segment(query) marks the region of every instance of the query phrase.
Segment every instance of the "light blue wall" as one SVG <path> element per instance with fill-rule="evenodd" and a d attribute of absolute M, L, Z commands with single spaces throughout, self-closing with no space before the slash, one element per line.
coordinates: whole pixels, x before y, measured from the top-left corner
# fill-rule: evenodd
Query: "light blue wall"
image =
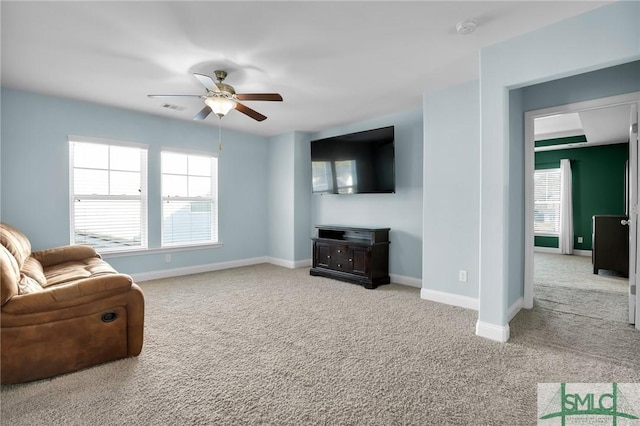
<path fill-rule="evenodd" d="M 479 81 L 468 83 L 424 95 L 424 179 L 422 288 L 475 298 L 478 298 L 479 274 L 479 209 L 480 199 L 479 190 L 480 164 Z M 466 270 L 468 279 L 466 283 L 459 282 L 457 273 L 461 270 Z"/>
<path fill-rule="evenodd" d="M 269 227 L 268 232 L 268 256 L 275 260 L 287 265 L 299 266 L 294 262 L 302 261 L 311 262 L 311 207 L 311 169 L 309 139 L 309 135 L 301 132 L 293 132 L 268 138 L 268 179 L 269 183 L 268 212 Z"/>
<path fill-rule="evenodd" d="M 481 180 L 480 303 L 479 322 L 503 327 L 507 324 L 509 299 L 521 289 L 524 278 L 520 272 L 521 262 L 510 255 L 511 250 L 520 250 L 522 230 L 520 225 L 512 224 L 512 220 L 521 221 L 521 217 L 512 217 L 524 204 L 524 194 L 512 189 L 512 185 L 520 186 L 522 170 L 519 155 L 512 155 L 512 146 L 510 126 L 518 126 L 517 122 L 510 123 L 509 90 L 637 60 L 640 56 L 640 2 L 617 2 L 612 4 L 550 26 L 483 49 L 480 54 L 481 132 Z M 519 290 L 508 291 L 512 286 Z"/>
<path fill-rule="evenodd" d="M 160 147 L 174 147 L 212 152 L 217 150 L 218 133 L 216 128 L 202 124 L 170 119 L 83 102 L 40 95 L 2 88 L 2 99 L 1 214 L 2 220 L 25 232 L 30 238 L 35 250 L 69 243 L 69 198 L 68 135 L 79 135 L 148 144 L 149 202 L 149 248 L 160 247 Z M 109 262 L 122 272 L 136 273 L 260 257 L 267 253 L 267 141 L 264 137 L 222 130 L 223 149 L 219 158 L 219 235 L 224 247 L 212 249 L 175 252 L 171 263 L 164 263 L 164 253 L 112 258 Z"/>
<path fill-rule="evenodd" d="M 268 232 L 268 256 L 280 260 L 291 261 L 294 257 L 294 229 L 293 224 L 295 215 L 294 206 L 294 170 L 295 140 L 293 132 L 269 138 L 268 143 L 268 179 L 269 183 L 268 208 L 269 227 Z"/>
<path fill-rule="evenodd" d="M 522 104 L 521 111 L 515 111 L 518 113 L 584 101 L 640 91 L 640 60 L 627 63 L 552 81 L 524 87 L 511 92 L 522 92 Z M 524 130 L 519 133 L 521 141 Z"/>
<path fill-rule="evenodd" d="M 506 262 L 508 266 L 507 275 L 507 307 L 511 305 L 524 295 L 524 284 L 523 279 L 524 275 L 525 229 L 524 217 L 525 213 L 525 203 L 524 194 L 525 190 L 524 167 L 524 150 L 525 146 L 522 137 L 524 130 L 524 117 L 522 111 L 522 97 L 520 93 L 512 90 L 509 94 L 509 113 L 512 118 L 509 128 L 509 138 L 510 142 L 509 149 L 509 187 L 508 196 L 509 200 L 507 218 L 509 242 L 509 249 L 506 254 Z"/>
<path fill-rule="evenodd" d="M 310 260 L 312 255 L 311 243 L 310 239 L 313 233 L 311 218 L 311 202 L 312 198 L 311 183 L 310 138 L 308 134 L 300 132 L 294 132 L 294 181 L 295 185 L 294 192 L 295 201 L 294 206 L 294 243 L 295 247 L 294 252 L 294 261 L 301 261 Z"/>
<path fill-rule="evenodd" d="M 312 140 L 354 132 L 395 125 L 396 194 L 357 194 L 353 195 L 317 194 L 312 196 L 312 225 L 332 224 L 336 225 L 391 228 L 390 235 L 390 273 L 413 278 L 421 278 L 422 238 L 422 166 L 423 144 L 422 110 L 418 109 L 327 130 L 311 135 Z"/>

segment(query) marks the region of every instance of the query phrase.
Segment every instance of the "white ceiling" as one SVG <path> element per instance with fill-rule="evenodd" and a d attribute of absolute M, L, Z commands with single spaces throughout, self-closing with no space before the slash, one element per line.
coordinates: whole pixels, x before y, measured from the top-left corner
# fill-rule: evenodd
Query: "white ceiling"
<path fill-rule="evenodd" d="M 200 99 L 170 100 L 182 110 L 162 108 L 164 100 L 147 98 L 147 94 L 204 94 L 203 86 L 192 76 L 193 72 L 211 75 L 215 69 L 228 70 L 227 82 L 239 92 L 280 92 L 285 102 L 245 102 L 248 106 L 268 116 L 266 121 L 259 123 L 233 110 L 222 120 L 222 127 L 268 136 L 297 130 L 310 132 L 419 107 L 424 93 L 478 78 L 478 53 L 480 48 L 602 6 L 609 1 L 521 1 L 305 2 L 205 2 L 110 2 L 1 2 L 1 86 L 99 103 L 169 117 L 189 120 L 204 106 Z M 467 19 L 475 20 L 478 25 L 476 32 L 462 37 L 455 32 L 455 23 Z M 202 124 L 217 126 L 217 118 L 211 114 Z"/>
<path fill-rule="evenodd" d="M 534 130 L 535 140 L 543 140 L 568 137 L 572 136 L 585 135 L 588 145 L 594 145 L 624 143 L 629 141 L 630 105 L 617 105 L 609 107 L 590 109 L 577 112 L 540 117 L 535 119 Z"/>
<path fill-rule="evenodd" d="M 593 144 L 614 143 L 623 143 L 629 141 L 629 132 L 631 112 L 630 105 L 619 105 L 613 107 L 588 110 L 579 112 L 583 126 L 584 133 L 588 142 Z"/>

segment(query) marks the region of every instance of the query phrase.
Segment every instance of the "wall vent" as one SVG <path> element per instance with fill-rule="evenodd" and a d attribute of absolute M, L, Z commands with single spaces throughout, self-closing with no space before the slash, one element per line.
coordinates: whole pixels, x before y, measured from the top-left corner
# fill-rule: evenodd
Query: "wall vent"
<path fill-rule="evenodd" d="M 171 104 L 169 104 L 166 103 L 161 106 L 164 108 L 180 111 L 187 109 L 185 107 Z"/>

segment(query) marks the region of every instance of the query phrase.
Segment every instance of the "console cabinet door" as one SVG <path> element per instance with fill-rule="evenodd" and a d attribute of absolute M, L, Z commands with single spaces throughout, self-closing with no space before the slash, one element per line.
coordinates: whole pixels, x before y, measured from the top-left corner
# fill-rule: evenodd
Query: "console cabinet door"
<path fill-rule="evenodd" d="M 314 245 L 314 267 L 322 267 L 329 268 L 331 257 L 331 245 L 325 243 L 317 242 Z"/>
<path fill-rule="evenodd" d="M 366 276 L 369 275 L 370 253 L 370 249 L 367 247 L 354 247 L 352 253 L 352 257 L 353 273 L 361 274 Z"/>

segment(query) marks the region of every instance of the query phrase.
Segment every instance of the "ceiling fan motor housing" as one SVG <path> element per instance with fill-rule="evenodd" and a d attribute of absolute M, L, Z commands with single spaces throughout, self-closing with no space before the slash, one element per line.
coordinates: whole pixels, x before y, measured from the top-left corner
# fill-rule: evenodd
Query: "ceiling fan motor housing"
<path fill-rule="evenodd" d="M 226 71 L 222 70 L 215 70 L 214 73 L 215 76 L 217 80 L 218 80 L 221 82 L 225 79 L 227 75 L 228 75 Z"/>
<path fill-rule="evenodd" d="M 227 84 L 221 82 L 217 82 L 216 85 L 217 85 L 219 90 L 224 94 L 235 95 L 235 89 L 231 86 Z"/>

